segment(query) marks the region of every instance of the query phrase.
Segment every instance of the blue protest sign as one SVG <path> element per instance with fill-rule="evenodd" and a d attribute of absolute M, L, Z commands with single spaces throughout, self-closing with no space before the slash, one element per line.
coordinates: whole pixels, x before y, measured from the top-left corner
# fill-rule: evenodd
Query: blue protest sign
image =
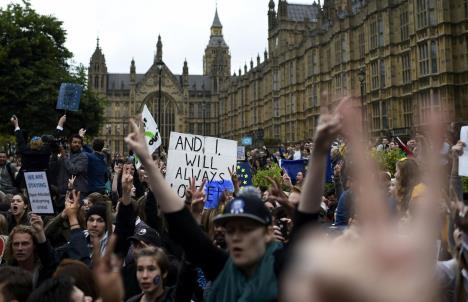
<path fill-rule="evenodd" d="M 244 137 L 243 137 L 241 141 L 241 144 L 244 145 L 252 145 L 252 137 L 248 136 Z"/>
<path fill-rule="evenodd" d="M 218 181 L 215 181 L 207 182 L 205 186 L 205 193 L 206 197 L 205 206 L 203 206 L 207 209 L 211 209 L 219 207 L 218 206 L 219 200 L 225 190 L 226 191 L 232 192 L 234 191 L 234 187 L 232 181 L 228 180 L 222 180 Z"/>
<path fill-rule="evenodd" d="M 78 84 L 66 83 L 62 83 L 60 87 L 56 108 L 57 109 L 65 110 L 70 111 L 78 111 L 79 107 L 82 90 L 82 86 Z"/>
<path fill-rule="evenodd" d="M 296 181 L 296 176 L 298 172 L 303 172 L 304 174 L 306 163 L 307 165 L 307 160 L 302 159 L 300 160 L 282 160 L 281 163 L 281 167 L 286 170 L 286 171 L 291 179 L 291 180 L 294 184 Z"/>

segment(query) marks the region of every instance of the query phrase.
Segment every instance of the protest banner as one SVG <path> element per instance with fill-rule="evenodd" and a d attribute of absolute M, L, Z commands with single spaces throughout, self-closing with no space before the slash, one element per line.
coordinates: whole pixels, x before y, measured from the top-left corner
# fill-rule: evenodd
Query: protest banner
<path fill-rule="evenodd" d="M 237 160 L 239 160 L 244 161 L 245 159 L 245 146 L 238 146 L 237 149 Z"/>
<path fill-rule="evenodd" d="M 459 175 L 462 176 L 468 176 L 468 126 L 464 126 L 461 128 L 460 135 L 460 140 L 464 142 L 465 144 L 463 155 L 459 157 Z"/>
<path fill-rule="evenodd" d="M 252 184 L 252 173 L 251 168 L 249 162 L 243 161 L 241 161 L 237 163 L 236 172 L 238 176 L 239 180 L 240 187 L 247 186 L 251 186 Z"/>
<path fill-rule="evenodd" d="M 224 192 L 225 191 L 233 192 L 234 190 L 234 186 L 231 180 L 222 180 L 218 181 L 211 181 L 206 183 L 205 188 L 205 196 L 206 196 L 204 208 L 206 209 L 210 209 L 217 208 L 219 203 L 220 198 Z"/>
<path fill-rule="evenodd" d="M 32 212 L 39 214 L 54 214 L 52 199 L 50 193 L 46 172 L 44 171 L 26 172 L 25 170 L 24 176 Z"/>
<path fill-rule="evenodd" d="M 158 126 L 155 121 L 145 103 L 141 116 L 141 120 L 144 128 L 145 139 L 150 153 L 151 155 L 156 149 L 160 147 L 161 143 L 161 138 Z M 135 157 L 135 165 L 138 170 L 142 164 L 137 157 Z"/>
<path fill-rule="evenodd" d="M 171 132 L 168 150 L 168 157 L 166 173 L 166 179 L 178 196 L 184 198 L 190 178 L 194 177 L 196 186 L 199 187 L 205 178 L 208 184 L 215 181 L 224 186 L 224 182 L 231 182 L 228 167 L 231 168 L 236 165 L 237 155 L 237 142 L 232 140 L 181 133 L 175 132 Z"/>
<path fill-rule="evenodd" d="M 78 84 L 68 83 L 62 83 L 59 90 L 58 98 L 56 106 L 56 109 L 59 109 L 67 111 L 78 111 L 79 107 L 82 90 L 82 86 Z"/>
<path fill-rule="evenodd" d="M 296 181 L 296 176 L 298 172 L 305 172 L 305 168 L 307 164 L 308 161 L 304 159 L 299 159 L 301 160 L 282 160 L 281 163 L 281 169 L 282 167 L 286 171 L 290 178 L 293 183 L 297 182 Z"/>

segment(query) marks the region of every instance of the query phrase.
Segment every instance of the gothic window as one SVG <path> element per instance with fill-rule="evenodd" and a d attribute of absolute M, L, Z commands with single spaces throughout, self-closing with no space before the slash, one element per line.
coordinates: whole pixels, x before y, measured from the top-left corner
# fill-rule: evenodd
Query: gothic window
<path fill-rule="evenodd" d="M 404 41 L 408 39 L 409 37 L 409 24 L 407 7 L 404 3 L 401 13 L 400 11 L 400 33 L 401 41 Z"/>
<path fill-rule="evenodd" d="M 403 84 L 407 84 L 411 82 L 411 69 L 410 52 L 407 52 L 401 56 L 402 72 L 402 74 Z"/>
<path fill-rule="evenodd" d="M 335 64 L 339 64 L 342 63 L 341 56 L 341 42 L 339 37 L 337 37 L 336 36 L 334 45 L 335 55 Z"/>
<path fill-rule="evenodd" d="M 202 118 L 203 116 L 203 104 L 201 103 L 196 105 L 198 105 L 198 109 L 197 116 L 195 117 Z"/>
<path fill-rule="evenodd" d="M 435 41 L 431 41 L 431 71 L 432 73 L 436 73 L 438 72 L 437 55 L 438 52 L 437 47 L 437 42 Z"/>
<path fill-rule="evenodd" d="M 364 30 L 362 29 L 359 34 L 359 55 L 360 59 L 363 59 L 365 56 L 365 37 Z"/>
<path fill-rule="evenodd" d="M 381 126 L 380 125 L 380 103 L 377 101 L 372 103 L 372 128 L 375 132 L 375 130 L 380 130 Z"/>
<path fill-rule="evenodd" d="M 383 88 L 386 86 L 385 79 L 386 76 L 385 71 L 385 63 L 383 59 L 381 59 L 380 62 L 380 87 Z"/>
<path fill-rule="evenodd" d="M 372 90 L 375 90 L 379 88 L 379 62 L 380 61 L 376 60 L 371 63 L 371 86 Z"/>
<path fill-rule="evenodd" d="M 383 129 L 387 129 L 389 128 L 388 121 L 388 107 L 389 103 L 386 101 L 380 101 L 381 103 L 381 111 L 382 123 L 382 127 Z"/>
<path fill-rule="evenodd" d="M 313 51 L 310 50 L 307 55 L 307 74 L 308 76 L 312 76 L 314 73 L 314 66 Z"/>
<path fill-rule="evenodd" d="M 273 102 L 273 117 L 279 117 L 280 115 L 280 110 L 279 97 L 274 97 Z"/>
<path fill-rule="evenodd" d="M 97 89 L 99 89 L 99 76 L 95 76 L 94 79 L 94 87 Z"/>
<path fill-rule="evenodd" d="M 194 104 L 192 103 L 190 104 L 189 105 L 189 117 L 194 117 Z"/>
<path fill-rule="evenodd" d="M 296 96 L 297 95 L 293 94 L 291 96 L 291 111 L 292 113 L 296 113 L 297 111 Z"/>
<path fill-rule="evenodd" d="M 274 127 L 274 138 L 278 140 L 280 139 L 280 125 L 276 124 Z"/>
<path fill-rule="evenodd" d="M 315 84 L 314 83 L 312 92 L 313 98 L 313 103 L 314 107 L 316 107 L 320 106 L 320 100 L 318 96 L 318 86 L 319 85 Z"/>
<path fill-rule="evenodd" d="M 337 96 L 340 96 L 341 94 L 342 81 L 342 77 L 341 74 L 337 74 L 336 76 L 335 74 L 335 92 Z"/>
<path fill-rule="evenodd" d="M 437 21 L 436 19 L 435 8 L 435 1 L 437 0 L 416 0 L 416 7 L 417 29 L 421 29 L 426 27 L 435 25 Z"/>
<path fill-rule="evenodd" d="M 404 127 L 408 128 L 412 127 L 413 112 L 412 107 L 412 101 L 411 97 L 403 100 L 403 121 Z"/>
<path fill-rule="evenodd" d="M 420 104 L 421 116 L 421 122 L 425 122 L 429 116 L 431 111 L 431 102 L 430 91 L 428 90 L 420 93 L 419 100 Z"/>
<path fill-rule="evenodd" d="M 378 36 L 379 34 L 378 46 L 382 47 L 383 45 L 384 47 L 384 24 L 381 16 L 379 16 L 378 23 Z"/>
<path fill-rule="evenodd" d="M 272 77 L 273 91 L 275 91 L 279 90 L 278 81 L 278 71 L 276 70 L 274 71 L 273 72 Z"/>
<path fill-rule="evenodd" d="M 438 73 L 438 50 L 437 41 L 428 41 L 418 45 L 419 65 L 419 72 L 421 76 L 429 75 L 431 73 Z"/>
<path fill-rule="evenodd" d="M 210 118 L 211 116 L 211 107 L 209 103 L 205 103 L 206 113 L 205 111 L 205 116 L 206 118 Z"/>
<path fill-rule="evenodd" d="M 429 74 L 429 53 L 427 43 L 423 43 L 425 44 L 421 44 L 418 46 L 419 58 L 419 67 L 420 75 L 425 75 Z"/>
<path fill-rule="evenodd" d="M 465 19 L 468 19 L 468 0 L 464 0 L 464 15 Z"/>
<path fill-rule="evenodd" d="M 374 49 L 378 47 L 378 21 L 375 17 L 373 21 L 371 21 L 370 28 L 370 49 Z"/>

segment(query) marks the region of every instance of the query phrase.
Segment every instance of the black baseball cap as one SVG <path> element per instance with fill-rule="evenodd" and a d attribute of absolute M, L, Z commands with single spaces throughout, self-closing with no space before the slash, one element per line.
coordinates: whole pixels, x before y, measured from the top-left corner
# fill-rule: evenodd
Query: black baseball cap
<path fill-rule="evenodd" d="M 235 218 L 246 218 L 254 220 L 266 226 L 270 225 L 272 222 L 272 217 L 270 211 L 266 207 L 260 197 L 252 194 L 245 196 L 240 196 L 234 199 L 227 203 L 224 209 L 223 213 L 215 217 L 213 221 L 218 224 L 225 224 L 229 220 Z"/>
<path fill-rule="evenodd" d="M 133 241 L 142 241 L 146 244 L 153 246 L 161 247 L 162 245 L 162 241 L 158 232 L 152 228 L 150 227 L 141 227 L 143 228 L 136 229 L 134 235 L 128 238 L 128 240 Z"/>

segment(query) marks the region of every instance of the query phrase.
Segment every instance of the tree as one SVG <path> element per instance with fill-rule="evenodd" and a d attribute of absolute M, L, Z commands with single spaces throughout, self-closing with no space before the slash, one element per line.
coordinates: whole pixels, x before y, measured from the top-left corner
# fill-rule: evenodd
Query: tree
<path fill-rule="evenodd" d="M 2 109 L 2 118 L 7 119 L 13 114 L 18 115 L 21 127 L 26 129 L 28 134 L 40 135 L 46 133 L 50 133 L 55 126 L 58 118 L 64 112 L 58 112 L 55 108 L 60 84 L 66 82 L 82 84 L 84 88 L 80 104 L 80 111 L 71 113 L 67 117 L 65 135 L 75 132 L 81 127 L 86 127 L 90 136 L 97 134 L 103 114 L 104 102 L 86 88 L 86 74 L 83 66 L 73 67 L 69 63 L 73 55 L 64 45 L 66 38 L 66 33 L 62 26 L 62 22 L 51 16 L 40 15 L 32 9 L 29 2 L 23 0 L 23 4 L 10 4 L 4 9 L 0 9 L 0 86 L 2 90 L 0 97 L 0 105 Z M 3 119 L 0 123 L 0 133 L 12 132 L 11 125 Z"/>

